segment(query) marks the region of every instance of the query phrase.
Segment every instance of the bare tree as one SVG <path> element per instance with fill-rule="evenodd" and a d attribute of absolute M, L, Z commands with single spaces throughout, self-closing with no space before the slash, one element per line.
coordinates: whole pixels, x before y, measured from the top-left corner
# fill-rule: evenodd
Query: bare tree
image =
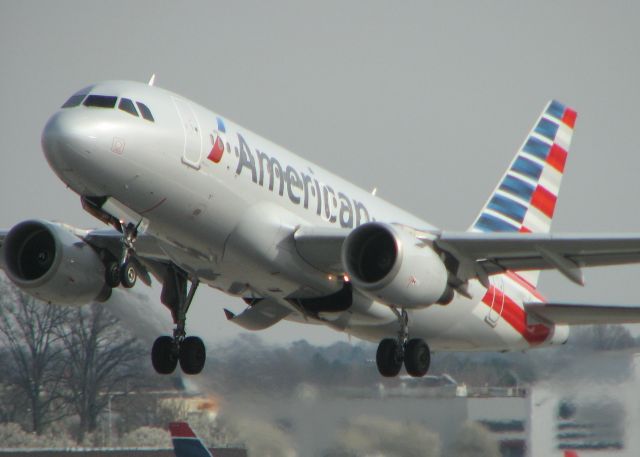
<path fill-rule="evenodd" d="M 67 362 L 64 377 L 66 399 L 80 419 L 76 438 L 82 443 L 86 434 L 96 431 L 99 417 L 113 398 L 127 395 L 134 388 L 135 381 L 140 378 L 140 361 L 143 353 L 136 339 L 126 332 L 120 325 L 118 320 L 101 305 L 95 304 L 90 306 L 73 310 L 66 325 L 60 335 L 66 349 Z"/>
<path fill-rule="evenodd" d="M 22 392 L 27 399 L 31 431 L 42 435 L 46 425 L 65 416 L 66 412 L 61 403 L 61 372 L 64 348 L 56 330 L 65 322 L 70 310 L 65 308 L 45 304 L 10 286 L 5 281 L 0 281 L 0 337 L 6 348 L 8 367 L 7 383 Z"/>

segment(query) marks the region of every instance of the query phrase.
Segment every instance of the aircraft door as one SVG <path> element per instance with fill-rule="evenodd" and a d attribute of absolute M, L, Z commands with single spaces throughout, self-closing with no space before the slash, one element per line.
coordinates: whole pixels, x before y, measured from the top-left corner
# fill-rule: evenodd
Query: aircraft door
<path fill-rule="evenodd" d="M 197 118 L 191 106 L 184 100 L 177 98 L 173 98 L 184 132 L 184 148 L 182 158 L 183 163 L 195 169 L 199 169 L 202 156 L 202 140 L 201 129 Z"/>
<path fill-rule="evenodd" d="M 495 276 L 491 278 L 492 287 L 490 288 L 491 306 L 485 318 L 485 322 L 492 327 L 496 327 L 501 316 L 505 305 L 504 284 L 504 279 L 500 276 Z"/>

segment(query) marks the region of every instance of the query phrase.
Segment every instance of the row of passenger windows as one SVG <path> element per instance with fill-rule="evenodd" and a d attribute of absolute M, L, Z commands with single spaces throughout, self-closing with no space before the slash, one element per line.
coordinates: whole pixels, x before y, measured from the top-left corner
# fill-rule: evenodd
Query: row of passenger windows
<path fill-rule="evenodd" d="M 73 94 L 62 106 L 62 108 L 68 108 L 78 106 L 82 103 L 85 106 L 92 107 L 115 109 L 118 97 L 114 96 L 97 95 L 77 94 Z M 134 116 L 138 117 L 138 110 L 139 110 L 141 116 L 148 121 L 154 122 L 154 118 L 149 108 L 141 102 L 136 101 L 135 104 L 130 98 L 121 98 L 117 108 Z M 136 111 L 136 105 L 138 109 Z"/>

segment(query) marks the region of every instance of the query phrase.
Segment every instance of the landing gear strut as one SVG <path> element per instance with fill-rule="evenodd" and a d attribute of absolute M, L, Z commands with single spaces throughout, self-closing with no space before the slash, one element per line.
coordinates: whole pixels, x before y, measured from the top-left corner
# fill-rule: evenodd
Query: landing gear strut
<path fill-rule="evenodd" d="M 113 289 L 121 285 L 123 288 L 132 288 L 136 284 L 137 278 L 137 271 L 133 259 L 135 253 L 134 244 L 137 237 L 138 227 L 132 223 L 126 225 L 118 220 L 118 228 L 123 234 L 121 239 L 122 245 L 122 252 L 119 260 L 113 259 L 105 262 L 105 281 L 107 286 Z"/>
<path fill-rule="evenodd" d="M 188 277 L 186 273 L 172 265 L 168 268 L 163 287 L 161 298 L 162 303 L 170 309 L 175 327 L 172 336 L 160 336 L 154 343 L 151 354 L 153 367 L 159 374 L 169 374 L 173 372 L 179 361 L 182 371 L 186 374 L 194 375 L 202 372 L 206 359 L 206 352 L 204 344 L 199 337 L 191 336 L 187 337 L 185 329 L 186 325 L 186 315 L 199 284 L 198 278 L 192 280 L 187 292 Z"/>
<path fill-rule="evenodd" d="M 409 339 L 408 324 L 408 314 L 403 308 L 400 312 L 396 308 L 392 308 L 398 319 L 400 327 L 397 338 L 387 338 L 382 340 L 379 345 L 377 350 L 376 359 L 378 370 L 382 376 L 389 377 L 394 377 L 398 375 L 404 362 L 407 373 L 413 377 L 422 377 L 427 373 L 430 363 L 430 349 L 424 340 L 419 338 Z"/>
<path fill-rule="evenodd" d="M 119 266 L 118 265 L 120 283 L 125 288 L 131 288 L 135 285 L 137 278 L 137 273 L 135 267 L 131 261 L 132 257 L 135 254 L 134 245 L 138 232 L 138 227 L 132 223 L 128 223 L 127 225 L 121 224 L 121 227 L 123 235 L 122 240 L 123 248 Z"/>

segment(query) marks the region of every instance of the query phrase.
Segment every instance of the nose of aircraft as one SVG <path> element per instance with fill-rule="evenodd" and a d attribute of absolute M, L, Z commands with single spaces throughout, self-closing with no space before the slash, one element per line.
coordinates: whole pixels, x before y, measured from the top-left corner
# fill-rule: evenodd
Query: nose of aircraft
<path fill-rule="evenodd" d="M 43 152 L 51 165 L 54 169 L 65 168 L 72 168 L 72 162 L 76 160 L 79 155 L 90 153 L 92 144 L 95 143 L 96 137 L 86 119 L 77 112 L 63 110 L 56 113 L 50 118 L 44 128 L 41 139 Z"/>

